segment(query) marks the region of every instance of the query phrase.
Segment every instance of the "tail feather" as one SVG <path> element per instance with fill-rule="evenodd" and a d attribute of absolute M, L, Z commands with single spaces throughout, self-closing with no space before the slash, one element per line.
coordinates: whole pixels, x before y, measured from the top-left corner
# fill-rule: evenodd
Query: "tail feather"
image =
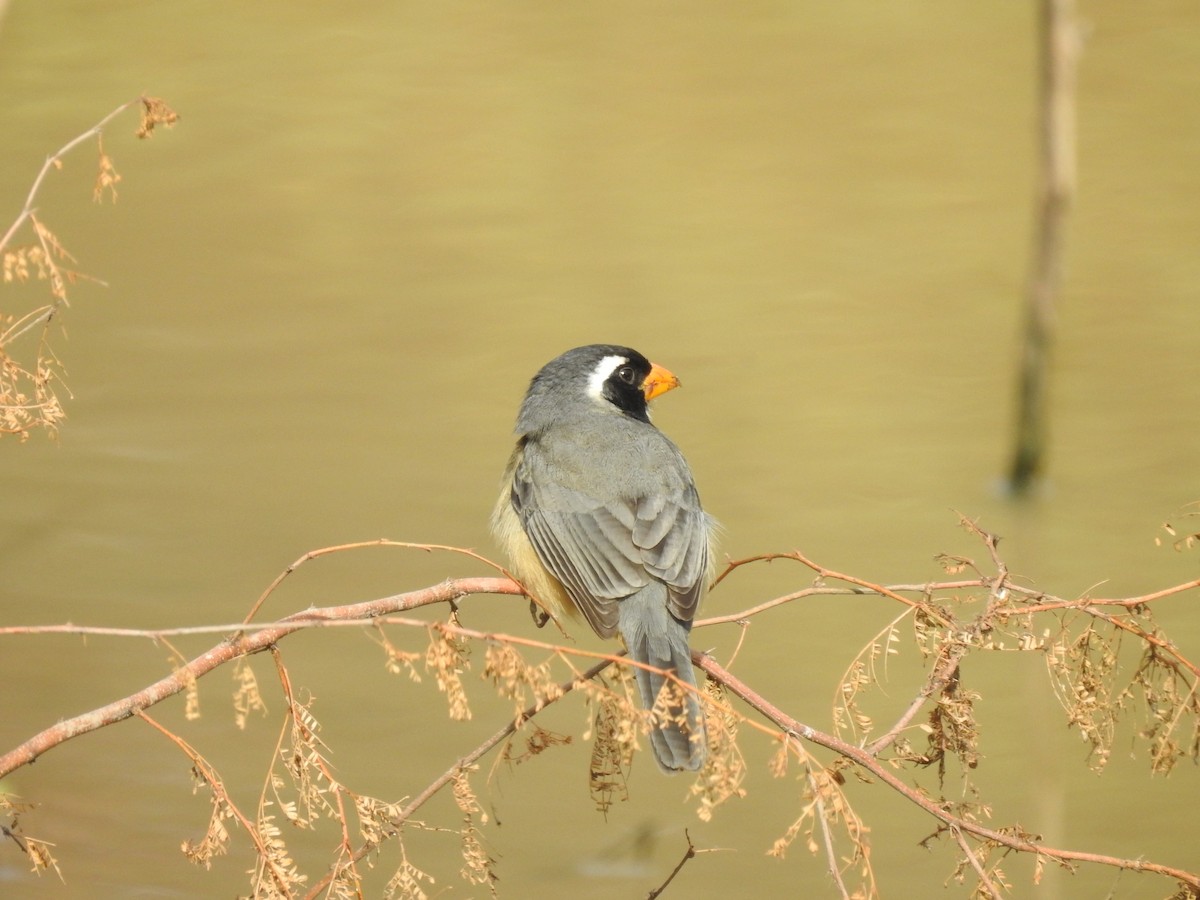
<path fill-rule="evenodd" d="M 633 661 L 672 672 L 680 681 L 695 688 L 696 684 L 691 662 L 688 640 L 690 625 L 674 618 L 667 609 L 666 586 L 656 582 L 620 602 L 619 629 Z M 706 752 L 706 740 L 703 714 L 699 700 L 694 692 L 672 685 L 676 689 L 665 694 L 657 710 L 660 714 L 650 734 L 651 747 L 662 770 L 669 772 L 698 770 L 703 765 Z M 636 667 L 634 672 L 643 707 L 654 710 L 661 691 L 670 681 L 668 677 Z"/>

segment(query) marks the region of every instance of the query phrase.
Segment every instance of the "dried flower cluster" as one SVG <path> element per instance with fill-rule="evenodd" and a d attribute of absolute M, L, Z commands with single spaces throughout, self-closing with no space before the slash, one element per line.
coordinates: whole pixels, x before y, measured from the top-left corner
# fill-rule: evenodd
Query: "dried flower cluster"
<path fill-rule="evenodd" d="M 39 874 L 53 869 L 61 880 L 63 876 L 51 851 L 52 845 L 45 841 L 25 834 L 20 825 L 21 815 L 34 809 L 34 805 L 23 802 L 15 795 L 0 793 L 0 818 L 8 819 L 7 823 L 0 821 L 0 838 L 12 841 L 27 858 L 33 871 Z"/>
<path fill-rule="evenodd" d="M 34 204 L 41 185 L 50 171 L 63 168 L 65 156 L 76 146 L 94 137 L 97 143 L 98 169 L 92 198 L 97 202 L 116 200 L 121 176 L 103 145 L 104 126 L 131 106 L 142 105 L 142 119 L 136 135 L 148 138 L 157 125 L 172 125 L 179 117 L 159 98 L 143 97 L 120 106 L 92 128 L 73 139 L 48 158 L 33 184 L 22 210 L 0 239 L 0 277 L 5 286 L 27 282 L 44 282 L 50 301 L 20 313 L 9 312 L 0 303 L 0 436 L 7 434 L 25 441 L 35 429 L 54 435 L 65 416 L 58 392 L 63 386 L 63 367 L 50 342 L 50 326 L 63 307 L 69 305 L 69 287 L 88 277 L 73 268 L 76 261 L 51 228 L 40 218 Z M 18 340 L 28 334 L 32 346 L 17 348 Z M 23 243 L 17 241 L 26 225 L 28 236 Z"/>
<path fill-rule="evenodd" d="M 461 721 L 471 719 L 471 712 L 461 675 L 469 665 L 468 646 L 454 637 L 452 631 L 434 626 L 431 630 L 431 638 L 425 654 L 425 667 L 434 673 L 438 689 L 446 695 L 451 719 Z"/>
<path fill-rule="evenodd" d="M 589 770 L 589 791 L 598 811 L 606 814 L 615 802 L 629 800 L 627 777 L 637 745 L 639 712 L 625 690 L 619 693 L 610 690 L 595 699 L 594 730 L 584 731 L 584 740 L 592 739 L 593 745 Z M 619 679 L 626 688 L 630 680 L 627 676 Z"/>
<path fill-rule="evenodd" d="M 704 685 L 704 706 L 708 744 L 706 762 L 690 789 L 690 794 L 700 800 L 696 813 L 702 822 L 712 821 L 717 808 L 730 800 L 747 796 L 742 786 L 746 776 L 746 763 L 738 743 L 738 734 L 741 718 L 730 706 L 726 690 L 721 683 L 709 676 Z"/>

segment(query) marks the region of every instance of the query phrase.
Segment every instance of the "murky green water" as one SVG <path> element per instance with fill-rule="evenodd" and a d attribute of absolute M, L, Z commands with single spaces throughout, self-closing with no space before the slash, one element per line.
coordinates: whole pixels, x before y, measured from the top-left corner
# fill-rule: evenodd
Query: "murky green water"
<path fill-rule="evenodd" d="M 124 176 L 115 208 L 92 205 L 93 153 L 78 151 L 45 192 L 40 211 L 86 270 L 110 284 L 77 286 L 59 347 L 74 395 L 60 441 L 0 445 L 0 601 L 4 623 L 80 623 L 148 627 L 237 621 L 280 569 L 311 548 L 382 536 L 491 549 L 485 526 L 526 379 L 559 350 L 593 341 L 629 342 L 680 374 L 687 387 L 659 403 L 656 421 L 686 450 L 732 557 L 797 547 L 826 566 L 884 582 L 937 578 L 936 552 L 984 555 L 955 525 L 955 508 L 1002 534 L 1010 568 L 1057 595 L 1139 593 L 1195 577 L 1197 558 L 1154 546 L 1159 523 L 1199 496 L 1200 327 L 1200 14 L 1190 3 L 1084 4 L 1090 31 L 1080 77 L 1080 193 L 1071 223 L 1056 386 L 1052 486 L 1037 502 L 1015 509 L 992 490 L 1008 454 L 1012 367 L 1031 218 L 1034 110 L 1033 13 L 1022 4 L 727 4 L 673 5 L 92 3 L 14 1 L 0 25 L 0 81 L 5 139 L 0 222 L 15 214 L 44 155 L 141 90 L 165 97 L 184 116 L 179 128 L 139 144 L 126 119 L 104 141 Z M 630 800 L 602 819 L 586 799 L 587 748 L 577 743 L 481 784 L 503 896 L 642 896 L 675 865 L 686 826 L 698 846 L 725 848 L 689 863 L 672 889 L 710 896 L 834 896 L 821 864 L 798 845 L 783 863 L 762 856 L 799 811 L 799 785 L 767 777 L 768 747 L 749 740 L 750 794 L 705 827 L 682 801 L 687 785 L 637 765 Z M 207 802 L 190 794 L 187 760 L 141 723 L 125 723 L 57 749 L 5 785 L 42 805 L 23 827 L 56 842 L 66 881 L 30 880 L 12 846 L 1 852 L 0 877 L 18 896 L 229 896 L 244 888 L 242 846 L 207 873 L 188 866 L 177 847 L 204 832 Z M 982 785 L 995 804 L 995 823 L 1019 822 L 1060 845 L 1194 866 L 1195 768 L 1155 782 L 1121 751 L 1103 779 L 1089 775 L 1032 661 L 1003 655 L 964 673 L 985 696 Z M 282 648 L 296 682 L 311 690 L 340 778 L 392 800 L 414 793 L 498 726 L 502 713 L 483 702 L 470 725 L 450 725 L 434 689 L 384 675 L 382 655 L 357 632 L 291 638 Z M 168 649 L 112 639 L 6 638 L 0 650 L 3 750 L 55 721 L 127 694 L 166 672 Z M 819 600 L 785 609 L 752 629 L 738 671 L 803 719 L 827 728 L 834 684 L 857 649 L 896 613 L 887 602 Z M 375 550 L 311 564 L 291 579 L 266 613 L 361 600 L 483 570 L 453 557 Z M 281 704 L 269 664 L 256 662 L 273 715 L 242 735 L 230 725 L 230 680 L 221 672 L 202 682 L 203 720 L 187 725 L 178 701 L 155 712 L 213 760 L 250 809 L 271 756 Z M 914 846 L 932 827 L 880 792 L 854 786 L 850 794 L 872 826 L 875 866 L 890 897 L 938 890 L 952 863 Z M 809 582 L 803 570 L 775 564 L 731 578 L 707 603 L 711 613 L 730 612 Z M 1062 895 L 1162 896 L 1170 887 L 1101 870 L 1066 882 Z M 409 853 L 463 897 L 453 836 L 416 834 Z M 463 606 L 467 625 L 530 634 L 522 602 L 482 597 Z M 1161 608 L 1180 648 L 1200 647 L 1200 619 L 1187 599 Z M 335 837 L 293 838 L 317 873 Z M 585 713 L 576 704 L 547 721 L 577 735 Z M 702 639 L 727 655 L 737 634 L 716 629 Z M 429 808 L 429 822 L 455 824 L 448 797 Z M 900 680 L 887 687 L 899 709 L 914 689 Z M 1010 866 L 1020 896 L 1028 892 L 1028 865 Z M 207 642 L 179 640 L 189 656 Z"/>

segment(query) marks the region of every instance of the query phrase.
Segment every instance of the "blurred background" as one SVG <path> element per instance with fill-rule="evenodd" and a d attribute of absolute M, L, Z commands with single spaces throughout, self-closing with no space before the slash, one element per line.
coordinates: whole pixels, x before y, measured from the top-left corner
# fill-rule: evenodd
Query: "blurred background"
<path fill-rule="evenodd" d="M 1162 524 L 1200 496 L 1200 302 L 1200 7 L 1184 0 L 1081 4 L 1087 39 L 1079 73 L 1079 188 L 1069 225 L 1047 485 L 1032 500 L 1014 504 L 996 488 L 1008 466 L 1021 303 L 1032 238 L 1036 160 L 1036 5 L 1025 3 L 280 3 L 12 0 L 0 22 L 0 226 L 15 218 L 43 158 L 140 91 L 164 97 L 183 117 L 175 129 L 136 141 L 136 113 L 116 121 L 103 140 L 122 177 L 117 205 L 92 203 L 96 150 L 81 146 L 44 185 L 38 213 L 97 283 L 76 284 L 56 342 L 72 395 L 59 439 L 0 442 L 0 610 L 5 624 L 70 622 L 147 628 L 238 621 L 273 577 L 308 549 L 377 537 L 465 546 L 493 555 L 487 524 L 526 381 L 554 354 L 586 342 L 628 343 L 679 374 L 685 386 L 657 403 L 656 421 L 686 452 L 731 558 L 796 548 L 828 567 L 885 583 L 939 578 L 935 554 L 987 555 L 956 523 L 956 509 L 996 532 L 1013 573 L 1059 596 L 1139 594 L 1196 577 L 1198 556 L 1155 545 Z M 748 795 L 701 824 L 682 780 L 636 760 L 628 800 L 601 817 L 587 797 L 588 747 L 579 742 L 477 782 L 502 896 L 641 897 L 665 878 L 687 845 L 722 849 L 689 862 L 670 890 L 698 896 L 834 896 L 823 862 L 798 844 L 783 862 L 763 854 L 799 813 L 802 784 L 767 775 L 767 742 L 747 735 Z M 11 843 L 0 851 L 0 894 L 27 897 L 215 897 L 246 891 L 246 836 L 208 872 L 191 867 L 177 849 L 207 826 L 207 797 L 191 795 L 188 760 L 148 727 L 131 721 L 59 747 L 3 784 L 38 805 L 21 826 L 53 842 L 66 881 L 32 875 Z M 1195 867 L 1196 768 L 1153 779 L 1130 726 L 1103 778 L 1087 771 L 1085 743 L 1066 728 L 1036 655 L 994 654 L 964 669 L 964 685 L 979 691 L 983 762 L 974 777 L 999 824 L 1017 823 L 1061 846 Z M 383 655 L 356 630 L 289 638 L 282 650 L 295 682 L 311 694 L 341 779 L 390 801 L 414 794 L 505 720 L 474 675 L 475 719 L 451 724 L 436 689 L 385 674 Z M 0 649 L 0 746 L 7 750 L 53 722 L 128 694 L 169 671 L 168 649 L 126 639 L 6 638 Z M 823 599 L 784 607 L 752 625 L 736 671 L 800 719 L 828 730 L 834 688 L 853 655 L 899 611 L 883 599 Z M 461 557 L 374 549 L 309 563 L 286 582 L 262 615 L 363 600 L 488 570 Z M 267 659 L 255 662 L 272 715 L 240 733 L 232 725 L 232 678 L 222 670 L 201 682 L 202 720 L 186 723 L 179 698 L 153 712 L 208 756 L 250 811 L 272 756 L 282 705 Z M 877 787 L 850 784 L 849 797 L 872 828 L 873 863 L 887 897 L 941 890 L 954 856 L 917 847 L 934 826 Z M 1171 885 L 1095 868 L 1030 887 L 1031 860 L 1007 865 L 1016 895 L 1162 897 Z M 709 597 L 705 612 L 725 614 L 812 583 L 807 569 L 782 563 L 743 569 Z M 414 833 L 407 850 L 450 896 L 468 896 L 453 835 Z M 534 636 L 523 600 L 481 597 L 463 603 L 464 624 Z M 1158 606 L 1161 623 L 1187 655 L 1200 654 L 1200 613 L 1186 596 Z M 922 675 L 907 644 L 881 710 L 903 709 Z M 319 876 L 338 837 L 329 826 L 315 840 L 290 834 L 304 868 Z M 2 288 L 7 312 L 44 302 L 44 285 Z M 544 724 L 579 736 L 587 711 L 566 702 Z M 698 631 L 696 642 L 727 659 L 737 631 Z M 447 795 L 427 807 L 426 821 L 454 826 L 460 818 Z M 179 640 L 189 657 L 213 641 Z"/>

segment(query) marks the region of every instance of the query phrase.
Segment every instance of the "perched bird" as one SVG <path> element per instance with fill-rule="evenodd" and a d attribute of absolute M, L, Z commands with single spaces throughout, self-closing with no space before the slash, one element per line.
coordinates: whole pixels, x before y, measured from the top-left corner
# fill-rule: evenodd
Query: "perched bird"
<path fill-rule="evenodd" d="M 674 673 L 680 681 L 695 687 L 687 636 L 709 579 L 711 521 L 702 509 L 690 470 L 678 447 L 651 423 L 647 402 L 679 385 L 677 377 L 628 347 L 591 344 L 568 351 L 545 365 L 531 381 L 516 422 L 517 446 L 510 460 L 492 520 L 493 533 L 511 560 L 513 573 L 539 598 L 566 612 L 579 612 L 600 637 L 621 636 L 632 660 Z M 707 751 L 703 715 L 696 695 L 683 689 L 668 705 L 649 736 L 655 757 L 665 771 L 698 770 Z M 640 668 L 634 670 L 643 706 L 652 708 L 667 678 Z"/>

